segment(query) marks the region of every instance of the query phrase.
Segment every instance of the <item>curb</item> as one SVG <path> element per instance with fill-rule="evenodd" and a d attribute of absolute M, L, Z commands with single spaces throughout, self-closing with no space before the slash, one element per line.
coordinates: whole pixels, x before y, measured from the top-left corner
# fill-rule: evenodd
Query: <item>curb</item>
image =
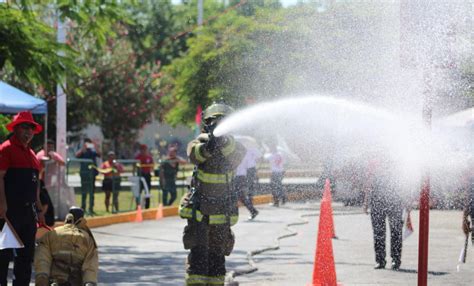
<path fill-rule="evenodd" d="M 93 228 L 115 224 L 119 223 L 123 223 L 134 222 L 137 215 L 137 211 L 132 211 L 123 213 L 107 216 L 93 217 L 87 218 L 87 224 L 89 228 Z M 142 214 L 143 220 L 152 220 L 156 219 L 158 208 L 154 208 L 152 209 L 142 210 Z M 260 195 L 253 198 L 253 203 L 257 205 L 269 203 L 273 200 L 271 195 Z M 163 217 L 178 216 L 178 206 L 168 206 L 163 208 Z"/>

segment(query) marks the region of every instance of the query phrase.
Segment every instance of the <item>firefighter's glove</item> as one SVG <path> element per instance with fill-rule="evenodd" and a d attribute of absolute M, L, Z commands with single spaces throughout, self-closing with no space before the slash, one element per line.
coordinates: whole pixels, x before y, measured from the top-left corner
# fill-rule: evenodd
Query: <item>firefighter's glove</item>
<path fill-rule="evenodd" d="M 40 273 L 35 276 L 35 285 L 38 286 L 48 286 L 50 285 L 49 280 L 49 276 L 44 273 Z"/>
<path fill-rule="evenodd" d="M 227 136 L 221 136 L 217 137 L 211 136 L 209 141 L 206 143 L 205 147 L 208 152 L 212 154 L 220 150 L 226 145 L 228 140 Z"/>

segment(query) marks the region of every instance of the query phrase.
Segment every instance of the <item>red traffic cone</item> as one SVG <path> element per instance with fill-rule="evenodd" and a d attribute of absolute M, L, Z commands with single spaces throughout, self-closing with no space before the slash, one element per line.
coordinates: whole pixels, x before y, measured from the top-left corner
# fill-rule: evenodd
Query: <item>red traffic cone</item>
<path fill-rule="evenodd" d="M 156 220 L 159 220 L 163 218 L 164 217 L 163 210 L 163 205 L 160 203 L 157 209 L 156 216 Z"/>
<path fill-rule="evenodd" d="M 331 189 L 330 184 L 330 180 L 328 179 L 326 179 L 324 192 L 323 195 L 323 200 L 326 199 L 329 203 L 330 224 L 331 228 L 331 237 L 337 239 L 337 237 L 335 233 L 335 229 L 333 216 L 332 201 Z"/>
<path fill-rule="evenodd" d="M 142 222 L 143 220 L 141 205 L 138 205 L 137 210 L 135 221 L 136 222 Z"/>
<path fill-rule="evenodd" d="M 332 219 L 330 201 L 330 193 L 328 195 L 328 190 L 330 192 L 330 188 L 325 188 L 325 193 L 321 202 L 320 215 L 320 219 L 318 229 L 318 234 L 315 258 L 314 269 L 312 283 L 313 286 L 320 285 L 330 286 L 337 285 L 335 267 L 332 244 L 332 234 L 331 223 Z M 329 181 L 327 179 L 326 184 L 327 185 Z"/>

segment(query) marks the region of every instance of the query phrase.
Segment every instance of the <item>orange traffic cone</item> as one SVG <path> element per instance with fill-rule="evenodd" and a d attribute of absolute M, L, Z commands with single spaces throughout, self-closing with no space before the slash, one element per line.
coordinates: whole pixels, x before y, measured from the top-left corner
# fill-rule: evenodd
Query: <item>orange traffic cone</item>
<path fill-rule="evenodd" d="M 327 178 L 325 182 L 325 187 L 323 195 L 323 199 L 326 198 L 326 199 L 329 203 L 330 222 L 331 228 L 331 237 L 335 239 L 337 239 L 337 237 L 335 233 L 335 229 L 333 216 L 332 201 L 331 189 L 330 184 L 330 180 Z"/>
<path fill-rule="evenodd" d="M 163 210 L 163 205 L 160 203 L 157 210 L 156 215 L 156 220 L 159 220 L 164 217 Z"/>
<path fill-rule="evenodd" d="M 136 222 L 142 222 L 143 220 L 141 205 L 138 205 L 137 210 L 135 221 Z"/>
<path fill-rule="evenodd" d="M 330 196 L 327 195 L 329 188 L 325 188 L 325 193 L 321 202 L 320 212 L 320 216 L 316 249 L 314 268 L 312 283 L 313 286 L 319 285 L 332 286 L 336 286 L 337 284 L 333 251 L 332 244 L 331 215 Z M 326 180 L 326 185 L 330 181 Z"/>

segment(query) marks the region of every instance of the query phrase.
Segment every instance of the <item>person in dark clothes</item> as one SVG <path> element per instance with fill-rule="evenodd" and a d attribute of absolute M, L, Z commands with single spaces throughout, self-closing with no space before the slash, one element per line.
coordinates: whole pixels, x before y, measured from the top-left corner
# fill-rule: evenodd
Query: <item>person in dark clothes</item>
<path fill-rule="evenodd" d="M 368 213 L 368 208 L 370 205 L 370 214 L 373 231 L 375 256 L 376 263 L 373 269 L 381 269 L 385 268 L 386 262 L 386 221 L 388 218 L 390 230 L 390 250 L 392 261 L 391 268 L 394 270 L 399 270 L 401 264 L 402 246 L 403 213 L 404 205 L 403 201 L 399 194 L 400 189 L 393 175 L 390 171 L 392 166 L 388 158 L 381 157 L 369 163 L 366 191 L 363 204 L 364 212 Z"/>
<path fill-rule="evenodd" d="M 171 206 L 174 202 L 177 196 L 177 190 L 176 181 L 177 175 L 179 168 L 179 163 L 183 164 L 187 162 L 177 155 L 177 147 L 173 145 L 168 148 L 168 153 L 166 158 L 160 162 L 160 173 L 159 171 L 160 178 L 160 185 L 162 189 L 163 193 L 163 206 Z"/>

